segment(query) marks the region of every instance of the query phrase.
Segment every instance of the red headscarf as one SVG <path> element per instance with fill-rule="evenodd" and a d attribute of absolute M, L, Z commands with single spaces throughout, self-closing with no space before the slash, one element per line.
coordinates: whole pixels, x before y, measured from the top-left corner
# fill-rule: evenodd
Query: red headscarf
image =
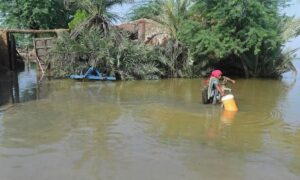
<path fill-rule="evenodd" d="M 219 70 L 216 70 L 212 71 L 212 72 L 210 76 L 211 77 L 216 77 L 216 78 L 222 75 L 222 72 Z"/>

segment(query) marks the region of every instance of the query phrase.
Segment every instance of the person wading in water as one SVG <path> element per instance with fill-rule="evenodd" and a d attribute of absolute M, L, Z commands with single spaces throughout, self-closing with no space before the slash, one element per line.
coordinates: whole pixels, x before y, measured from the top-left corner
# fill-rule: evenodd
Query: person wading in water
<path fill-rule="evenodd" d="M 231 91 L 230 89 L 225 87 L 225 83 L 228 81 L 229 81 L 234 84 L 235 84 L 235 80 L 233 80 L 225 76 L 222 76 L 222 71 L 218 70 L 213 70 L 209 78 L 207 87 L 205 88 L 204 89 L 202 93 L 203 103 L 206 104 L 210 103 L 215 104 L 219 102 L 220 102 L 222 96 L 223 97 L 225 94 L 226 96 L 225 91 Z M 220 80 L 223 80 L 223 83 L 220 83 Z"/>

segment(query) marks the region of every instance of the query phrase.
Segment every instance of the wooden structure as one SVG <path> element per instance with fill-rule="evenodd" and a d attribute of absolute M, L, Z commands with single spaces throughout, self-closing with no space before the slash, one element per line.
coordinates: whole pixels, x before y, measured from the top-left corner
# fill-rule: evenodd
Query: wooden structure
<path fill-rule="evenodd" d="M 11 55 L 10 50 L 9 35 L 10 34 L 5 31 L 0 31 L 0 70 L 2 69 L 6 69 L 13 70 L 12 63 L 10 55 Z"/>
<path fill-rule="evenodd" d="M 40 69 L 44 75 L 49 65 L 45 62 L 46 57 L 52 46 L 53 38 L 36 38 L 33 40 L 34 46 L 36 57 L 38 59 L 36 59 Z"/>
<path fill-rule="evenodd" d="M 157 22 L 150 19 L 147 19 L 143 18 L 137 20 L 124 23 L 116 26 L 117 28 L 133 33 L 137 33 L 137 37 L 139 41 L 145 42 L 147 44 L 164 46 L 167 44 L 168 40 L 170 37 L 170 33 L 167 27 Z"/>
<path fill-rule="evenodd" d="M 57 36 L 61 33 L 66 31 L 70 31 L 67 29 L 62 29 L 42 30 L 35 30 L 27 29 L 29 30 L 23 29 L 0 29 L 0 71 L 1 69 L 8 70 L 16 70 L 16 58 L 15 58 L 17 53 L 13 36 L 13 33 L 27 33 L 32 34 L 49 33 L 53 33 Z M 41 48 L 47 52 L 51 45 L 49 45 L 48 40 L 46 40 L 48 44 L 47 43 L 46 48 Z M 43 73 L 45 69 L 41 69 Z M 40 53 L 38 55 L 42 54 L 44 53 Z M 39 58 L 37 61 L 39 63 Z M 40 63 L 41 65 L 43 62 Z"/>

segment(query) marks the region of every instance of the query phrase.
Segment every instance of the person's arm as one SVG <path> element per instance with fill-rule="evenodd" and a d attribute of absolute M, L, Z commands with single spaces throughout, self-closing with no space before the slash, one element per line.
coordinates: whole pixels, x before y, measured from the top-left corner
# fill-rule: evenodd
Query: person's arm
<path fill-rule="evenodd" d="M 232 79 L 228 77 L 224 76 L 222 77 L 226 80 L 224 81 L 229 81 L 234 84 L 235 84 L 235 80 Z"/>
<path fill-rule="evenodd" d="M 225 95 L 224 91 L 222 90 L 219 84 L 216 84 L 215 86 L 217 90 L 218 90 L 222 97 Z"/>

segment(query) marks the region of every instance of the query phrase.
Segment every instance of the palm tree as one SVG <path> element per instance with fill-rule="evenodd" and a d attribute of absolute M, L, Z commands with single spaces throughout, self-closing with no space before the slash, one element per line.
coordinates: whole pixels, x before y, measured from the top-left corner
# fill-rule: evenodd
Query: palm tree
<path fill-rule="evenodd" d="M 188 10 L 192 3 L 191 0 L 165 0 L 162 7 L 162 14 L 157 18 L 158 22 L 159 22 L 166 25 L 169 29 L 172 37 L 176 38 L 177 37 L 177 33 L 180 26 L 183 21 L 187 16 L 187 14 Z"/>
<path fill-rule="evenodd" d="M 121 5 L 125 3 L 129 3 L 135 1 L 133 0 L 64 0 L 64 3 L 67 8 L 69 8 L 77 10 L 77 12 L 82 12 L 78 14 L 80 14 L 84 13 L 85 14 L 83 19 L 78 20 L 75 15 L 74 19 L 76 28 L 72 31 L 71 36 L 76 39 L 78 38 L 81 33 L 82 32 L 87 29 L 91 29 L 93 27 L 98 27 L 104 36 L 107 36 L 109 32 L 109 25 L 111 21 L 118 19 L 117 15 L 110 12 L 109 9 L 113 7 L 111 6 L 117 5 Z"/>
<path fill-rule="evenodd" d="M 150 1 L 142 2 L 136 5 L 127 15 L 129 20 L 132 21 L 137 20 L 142 18 L 153 19 L 158 16 L 162 13 L 162 5 L 163 1 L 159 0 L 152 0 Z"/>
<path fill-rule="evenodd" d="M 166 26 L 169 30 L 170 34 L 173 38 L 177 39 L 177 33 L 180 26 L 183 21 L 187 16 L 188 9 L 190 8 L 192 4 L 192 0 L 153 0 L 136 7 L 136 8 L 133 9 L 129 16 L 130 19 L 133 20 L 141 18 L 148 18 L 153 20 Z"/>
<path fill-rule="evenodd" d="M 171 72 L 171 76 L 176 77 L 189 76 L 191 72 L 189 59 L 188 56 L 188 51 L 185 45 L 180 42 L 178 38 L 178 32 L 180 27 L 183 22 L 187 17 L 188 10 L 192 3 L 192 0 L 166 0 L 161 2 L 162 4 L 161 8 L 162 8 L 161 14 L 153 19 L 162 24 L 169 29 L 170 37 L 167 48 L 167 54 L 170 59 L 170 65 L 169 69 Z"/>
<path fill-rule="evenodd" d="M 187 17 L 188 11 L 192 4 L 192 0 L 152 0 L 135 8 L 129 15 L 133 18 L 148 18 L 153 20 L 163 25 L 168 31 L 170 37 L 169 38 L 167 45 L 164 50 L 165 50 L 165 56 L 169 57 L 168 66 L 168 70 L 171 77 L 179 77 L 186 76 L 190 73 L 190 69 L 188 57 L 187 53 L 188 51 L 186 47 L 179 41 L 177 35 L 180 27 L 183 22 Z M 152 39 L 155 35 L 151 37 Z"/>
<path fill-rule="evenodd" d="M 300 35 L 300 18 L 292 18 L 288 20 L 285 25 L 284 30 L 282 34 L 282 36 L 285 42 L 286 41 L 287 41 Z"/>
<path fill-rule="evenodd" d="M 119 18 L 116 14 L 110 12 L 109 9 L 113 7 L 115 5 L 121 5 L 125 3 L 131 3 L 135 1 L 133 0 L 64 0 L 65 6 L 72 8 L 83 10 L 87 13 L 89 17 L 97 15 L 101 15 L 102 16 L 106 19 L 113 20 L 115 20 Z"/>

